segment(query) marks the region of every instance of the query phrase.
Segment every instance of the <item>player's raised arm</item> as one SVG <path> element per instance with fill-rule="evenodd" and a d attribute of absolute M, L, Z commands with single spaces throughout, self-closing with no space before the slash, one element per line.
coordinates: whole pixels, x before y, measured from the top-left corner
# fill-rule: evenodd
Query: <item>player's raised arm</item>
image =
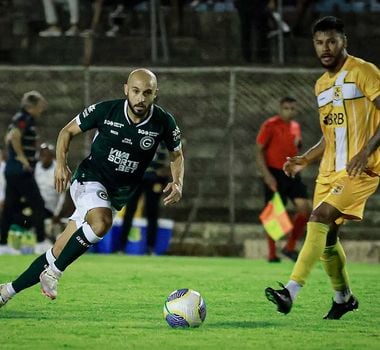
<path fill-rule="evenodd" d="M 184 159 L 182 149 L 176 151 L 170 152 L 170 157 L 171 161 L 170 165 L 172 178 L 172 182 L 169 182 L 163 191 L 165 193 L 169 192 L 167 196 L 164 199 L 164 205 L 172 204 L 177 202 L 181 199 L 182 195 L 183 180 L 184 174 Z"/>
<path fill-rule="evenodd" d="M 71 140 L 73 137 L 82 132 L 75 118 L 66 125 L 66 126 L 62 128 L 59 134 L 57 139 L 56 150 L 56 158 L 55 181 L 55 188 L 58 192 L 62 192 L 66 189 L 67 185 L 70 180 L 71 176 L 71 171 L 67 164 L 67 156 Z"/>

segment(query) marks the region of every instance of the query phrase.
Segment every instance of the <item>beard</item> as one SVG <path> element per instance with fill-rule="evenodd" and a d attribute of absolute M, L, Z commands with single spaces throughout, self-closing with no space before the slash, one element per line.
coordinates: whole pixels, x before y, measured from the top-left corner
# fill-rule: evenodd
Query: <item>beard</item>
<path fill-rule="evenodd" d="M 328 70 L 335 70 L 341 65 L 344 60 L 345 55 L 343 50 L 338 54 L 336 55 L 330 63 L 326 64 L 325 65 L 322 61 L 322 58 L 320 58 L 320 63 L 322 67 Z"/>
<path fill-rule="evenodd" d="M 142 118 L 146 116 L 150 109 L 152 105 L 153 104 L 149 104 L 145 109 L 145 106 L 143 105 L 137 105 L 139 104 L 134 105 L 133 107 L 128 99 L 128 104 L 133 113 L 136 117 Z M 136 110 L 136 107 L 144 107 L 144 109 L 142 110 Z"/>
<path fill-rule="evenodd" d="M 331 63 L 327 64 L 324 64 L 321 60 L 320 62 L 321 66 L 326 69 L 329 70 L 333 70 L 338 67 L 339 62 L 338 58 L 335 58 Z"/>

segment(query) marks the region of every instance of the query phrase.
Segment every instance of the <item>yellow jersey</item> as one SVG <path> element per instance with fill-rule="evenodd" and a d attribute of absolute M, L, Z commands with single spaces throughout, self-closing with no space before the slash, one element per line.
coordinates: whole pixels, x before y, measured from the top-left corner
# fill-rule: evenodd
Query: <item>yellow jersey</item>
<path fill-rule="evenodd" d="M 379 126 L 380 122 L 380 112 L 376 107 L 373 101 L 380 95 L 380 71 L 375 65 L 358 58 L 349 55 L 339 72 L 332 75 L 328 72 L 324 73 L 316 82 L 315 89 L 319 111 L 320 124 L 326 145 L 323 157 L 320 166 L 320 176 L 328 176 L 332 173 L 344 170 L 350 159 L 357 154 L 374 134 Z M 370 157 L 368 163 L 368 169 L 376 174 L 380 175 L 380 150 L 378 149 Z"/>

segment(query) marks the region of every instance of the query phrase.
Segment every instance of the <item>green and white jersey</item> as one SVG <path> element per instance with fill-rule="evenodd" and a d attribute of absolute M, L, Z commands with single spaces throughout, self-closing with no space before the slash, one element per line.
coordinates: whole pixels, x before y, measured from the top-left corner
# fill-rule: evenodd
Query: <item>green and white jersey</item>
<path fill-rule="evenodd" d="M 180 131 L 173 116 L 157 105 L 152 105 L 149 113 L 140 123 L 134 124 L 127 114 L 128 101 L 124 99 L 101 102 L 90 106 L 76 116 L 75 120 L 83 132 L 92 129 L 96 129 L 96 133 L 92 142 L 90 155 L 81 162 L 73 177 L 80 182 L 87 181 L 96 181 L 101 183 L 106 187 L 113 207 L 119 210 L 126 204 L 140 183 L 144 173 L 154 156 L 159 143 L 163 141 L 169 151 L 181 150 L 181 140 Z"/>

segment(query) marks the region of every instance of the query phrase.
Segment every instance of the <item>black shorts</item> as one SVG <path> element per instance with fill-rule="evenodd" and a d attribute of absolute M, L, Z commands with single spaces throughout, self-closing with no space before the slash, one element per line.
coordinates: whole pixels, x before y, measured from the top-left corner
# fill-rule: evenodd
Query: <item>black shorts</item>
<path fill-rule="evenodd" d="M 308 199 L 307 186 L 302 182 L 300 175 L 298 174 L 293 178 L 286 175 L 282 169 L 268 168 L 271 173 L 275 178 L 277 182 L 277 188 L 280 195 L 285 206 L 289 198 L 293 202 L 295 198 L 299 198 Z M 272 199 L 273 193 L 271 189 L 264 183 L 264 192 L 265 204 Z"/>

